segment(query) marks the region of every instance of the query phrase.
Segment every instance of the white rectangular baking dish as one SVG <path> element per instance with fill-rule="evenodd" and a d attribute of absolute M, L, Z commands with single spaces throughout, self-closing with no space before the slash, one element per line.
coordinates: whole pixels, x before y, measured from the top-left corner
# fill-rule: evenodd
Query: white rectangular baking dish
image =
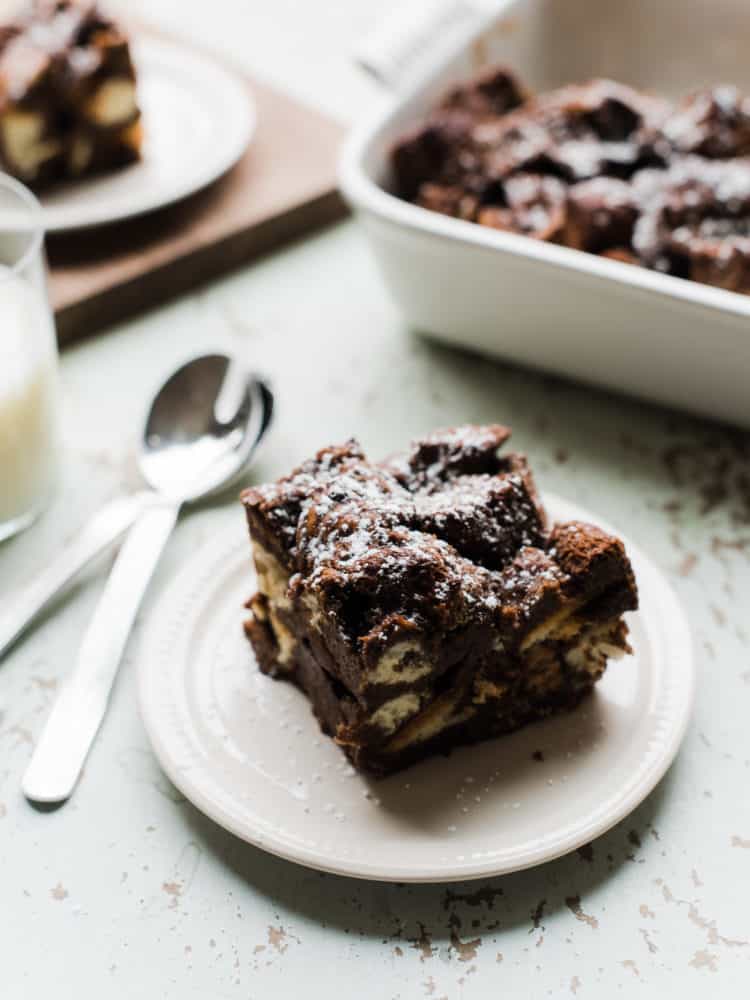
<path fill-rule="evenodd" d="M 386 281 L 406 320 L 413 328 L 477 351 L 750 427 L 750 298 L 603 258 L 446 217 L 405 202 L 390 194 L 389 152 L 396 137 L 421 117 L 448 85 L 493 62 L 508 65 L 536 92 L 596 76 L 606 76 L 674 97 L 717 82 L 731 82 L 750 93 L 750 4 L 745 0 L 637 0 L 618 3 L 595 0 L 516 0 L 503 4 L 499 13 L 460 26 L 460 53 L 411 75 L 370 119 L 354 130 L 345 148 L 339 173 L 342 190 L 363 224 Z"/>

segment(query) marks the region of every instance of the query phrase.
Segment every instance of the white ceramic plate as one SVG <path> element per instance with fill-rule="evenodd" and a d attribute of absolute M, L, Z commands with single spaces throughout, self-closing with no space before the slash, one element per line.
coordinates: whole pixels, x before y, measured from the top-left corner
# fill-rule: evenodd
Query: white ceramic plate
<path fill-rule="evenodd" d="M 255 122 L 254 106 L 243 83 L 212 60 L 180 46 L 144 37 L 133 42 L 133 53 L 138 79 L 138 95 L 143 117 L 144 145 L 142 161 L 89 179 L 63 183 L 41 197 L 45 228 L 50 232 L 96 226 L 150 212 L 192 194 L 220 177 L 236 163 L 249 144 Z"/>
<path fill-rule="evenodd" d="M 694 687 L 689 626 L 665 577 L 631 544 L 627 543 L 639 585 L 642 610 L 629 617 L 635 656 L 611 664 L 596 693 L 573 713 L 530 726 L 515 734 L 436 758 L 381 781 L 369 781 L 356 774 L 332 741 L 322 736 L 304 696 L 290 685 L 261 676 L 242 632 L 243 604 L 254 588 L 248 548 L 235 529 L 194 556 L 162 598 L 149 623 L 138 658 L 140 708 L 155 751 L 170 780 L 201 810 L 235 835 L 271 853 L 319 869 L 363 878 L 404 881 L 450 881 L 506 873 L 553 859 L 602 834 L 637 806 L 661 778 L 677 751 L 689 717 Z M 545 498 L 554 519 L 599 520 L 559 499 Z"/>

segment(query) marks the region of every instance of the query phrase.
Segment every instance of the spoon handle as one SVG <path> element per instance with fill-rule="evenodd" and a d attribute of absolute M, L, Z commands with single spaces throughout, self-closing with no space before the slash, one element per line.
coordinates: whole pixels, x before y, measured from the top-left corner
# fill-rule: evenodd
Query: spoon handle
<path fill-rule="evenodd" d="M 27 798 L 35 802 L 50 803 L 63 802 L 72 792 L 107 708 L 110 693 L 131 628 L 157 562 L 176 522 L 180 505 L 169 500 L 144 510 L 131 530 L 119 553 L 81 645 L 76 665 L 60 692 L 23 778 L 22 789 Z"/>
<path fill-rule="evenodd" d="M 59 553 L 47 567 L 8 604 L 3 600 L 4 609 L 0 617 L 0 658 L 71 579 L 109 545 L 125 532 L 154 495 L 148 492 L 141 492 L 130 496 L 116 499 L 97 512 L 74 540 Z"/>

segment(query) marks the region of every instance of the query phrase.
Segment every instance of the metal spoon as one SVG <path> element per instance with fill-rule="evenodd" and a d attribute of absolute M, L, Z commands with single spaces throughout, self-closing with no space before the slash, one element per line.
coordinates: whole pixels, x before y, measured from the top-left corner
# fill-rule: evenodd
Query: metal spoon
<path fill-rule="evenodd" d="M 47 721 L 21 784 L 25 795 L 33 801 L 46 803 L 63 802 L 72 792 L 105 713 L 122 654 L 143 595 L 183 504 L 197 501 L 220 492 L 236 481 L 249 461 L 270 417 L 270 391 L 236 362 L 224 355 L 208 355 L 183 365 L 162 387 L 151 407 L 145 423 L 139 462 L 140 472 L 155 494 L 142 510 L 121 549 L 81 645 L 76 666 L 65 683 Z"/>
<path fill-rule="evenodd" d="M 27 585 L 11 599 L 3 598 L 0 613 L 0 659 L 75 576 L 121 536 L 133 523 L 141 512 L 159 496 L 151 490 L 144 490 L 137 493 L 115 499 L 94 514 L 72 542 L 68 545 Z M 262 400 L 260 429 L 247 460 L 254 457 L 271 421 L 273 413 L 273 396 L 271 390 L 262 380 L 257 380 Z M 188 364 L 194 377 L 198 378 L 215 355 L 196 358 Z M 149 442 L 144 442 L 144 450 L 150 450 Z"/>

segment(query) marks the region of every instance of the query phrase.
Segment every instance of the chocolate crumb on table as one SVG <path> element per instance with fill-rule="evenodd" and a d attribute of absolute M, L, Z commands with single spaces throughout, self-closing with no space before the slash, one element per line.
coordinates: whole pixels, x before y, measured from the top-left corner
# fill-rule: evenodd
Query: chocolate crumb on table
<path fill-rule="evenodd" d="M 128 40 L 122 29 L 88 0 L 35 0 L 14 20 L 0 27 L 0 167 L 36 189 L 66 178 L 75 178 L 127 164 L 139 159 L 142 139 L 135 76 Z"/>
<path fill-rule="evenodd" d="M 395 194 L 422 207 L 463 220 L 588 252 L 741 293 L 750 293 L 750 99 L 731 86 L 723 85 L 693 94 L 676 104 L 604 78 L 566 86 L 538 96 L 527 96 L 508 70 L 497 67 L 453 88 L 423 121 L 397 142 L 391 154 Z"/>
<path fill-rule="evenodd" d="M 369 461 L 354 440 L 324 449 L 278 482 L 245 490 L 242 495 L 251 537 L 258 584 L 245 628 L 264 674 L 293 681 L 306 693 L 323 731 L 333 737 L 356 767 L 377 776 L 394 772 L 434 753 L 512 731 L 529 722 L 576 706 L 603 673 L 608 659 L 629 652 L 624 612 L 637 608 L 637 587 L 622 542 L 592 525 L 577 522 L 549 525 L 524 455 L 500 450 L 511 433 L 505 426 L 465 426 L 433 434 L 415 443 L 408 452 L 379 463 Z"/>

